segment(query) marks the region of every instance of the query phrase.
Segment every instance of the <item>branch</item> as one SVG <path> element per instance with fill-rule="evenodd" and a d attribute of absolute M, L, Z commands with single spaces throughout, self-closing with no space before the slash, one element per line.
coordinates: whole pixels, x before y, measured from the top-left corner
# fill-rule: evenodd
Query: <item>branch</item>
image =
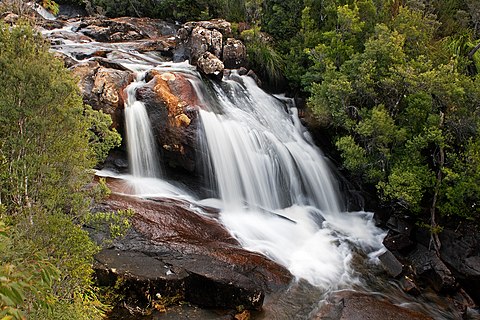
<path fill-rule="evenodd" d="M 470 51 L 468 55 L 469 59 L 473 59 L 473 55 L 480 49 L 480 42 L 474 47 L 476 48 L 474 48 Z"/>

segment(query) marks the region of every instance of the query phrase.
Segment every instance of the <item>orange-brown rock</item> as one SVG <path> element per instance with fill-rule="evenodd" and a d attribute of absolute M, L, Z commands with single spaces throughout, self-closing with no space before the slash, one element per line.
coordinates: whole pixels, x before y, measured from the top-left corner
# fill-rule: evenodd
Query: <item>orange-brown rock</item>
<path fill-rule="evenodd" d="M 157 294 L 181 296 L 183 300 L 202 306 L 221 308 L 234 308 L 241 305 L 248 309 L 261 309 L 265 293 L 285 289 L 292 280 L 291 274 L 284 268 L 259 254 L 243 250 L 239 244 L 218 221 L 216 212 L 209 210 L 202 214 L 191 209 L 191 204 L 178 200 L 161 199 L 151 200 L 113 193 L 110 197 L 97 206 L 97 210 L 106 211 L 130 208 L 136 213 L 132 220 L 134 226 L 127 237 L 116 242 L 108 249 L 104 250 L 96 256 L 96 265 L 98 280 L 104 284 L 113 284 L 120 276 L 123 280 L 122 285 L 127 295 L 126 300 L 134 301 L 136 305 L 148 302 L 147 296 L 153 297 Z M 97 234 L 97 240 L 102 235 Z"/>
<path fill-rule="evenodd" d="M 317 320 L 323 319 L 338 320 L 395 320 L 399 319 L 420 320 L 433 320 L 432 318 L 421 313 L 395 305 L 388 301 L 369 294 L 351 291 L 342 291 L 332 295 L 329 299 L 329 302 L 322 306 L 316 316 L 311 319 Z"/>
<path fill-rule="evenodd" d="M 197 134 L 198 123 L 197 114 L 197 107 L 196 103 L 198 99 L 190 82 L 186 79 L 184 75 L 171 72 L 161 72 L 157 70 L 153 70 L 147 74 L 146 78 L 147 84 L 143 87 L 138 89 L 137 93 L 137 97 L 140 101 L 144 102 L 148 110 L 154 133 L 158 145 L 162 147 L 162 152 L 167 165 L 171 167 L 180 167 L 190 172 L 194 171 L 196 163 L 195 158 L 196 154 Z"/>

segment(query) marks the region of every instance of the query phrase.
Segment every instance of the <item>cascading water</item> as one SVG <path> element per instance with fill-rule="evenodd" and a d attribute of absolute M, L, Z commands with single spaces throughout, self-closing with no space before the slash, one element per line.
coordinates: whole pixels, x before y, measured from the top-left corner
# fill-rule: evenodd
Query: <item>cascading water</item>
<path fill-rule="evenodd" d="M 164 63 L 164 58 L 154 52 L 140 53 L 128 43 L 108 43 L 73 41 L 69 35 L 52 47 L 77 62 L 86 54 L 92 57 L 96 51 L 108 52 L 107 57 L 110 61 L 138 74 L 137 80 L 127 87 L 125 109 L 127 140 L 131 176 L 105 171 L 97 173 L 121 179 L 140 197 L 171 198 L 182 198 L 183 203 L 190 203 L 192 214 L 205 214 L 204 205 L 218 207 L 220 211 L 220 220 L 245 248 L 262 253 L 285 266 L 298 278 L 306 279 L 312 286 L 301 280 L 296 285 L 300 292 L 284 291 L 284 301 L 264 314 L 264 319 L 307 319 L 330 290 L 348 287 L 368 291 L 380 291 L 397 305 L 412 304 L 412 297 L 406 297 L 402 290 L 382 279 L 378 280 L 364 257 L 375 258 L 382 250 L 383 231 L 375 227 L 371 212 L 343 212 L 334 181 L 320 151 L 315 147 L 306 131 L 301 125 L 295 108 L 289 107 L 285 99 L 272 97 L 261 90 L 251 78 L 233 73 L 220 82 L 204 81 L 189 63 Z M 202 159 L 203 176 L 212 182 L 211 195 L 219 199 L 196 199 L 183 189 L 174 186 L 163 179 L 151 126 L 144 104 L 136 99 L 136 91 L 145 84 L 144 73 L 153 68 L 161 72 L 181 73 L 190 80 L 197 93 L 200 106 Z M 432 300 L 427 299 L 413 306 L 438 319 L 451 319 Z M 57 34 L 75 34 L 80 22 L 76 21 L 61 29 L 43 30 L 44 34 L 54 40 Z M 359 279 L 369 279 L 367 284 Z"/>
<path fill-rule="evenodd" d="M 136 177 L 145 177 L 160 178 L 160 169 L 155 140 L 154 139 L 148 114 L 144 103 L 136 99 L 136 90 L 146 83 L 143 80 L 144 74 L 139 73 L 135 82 L 132 83 L 125 89 L 127 97 L 125 104 L 125 118 L 127 138 L 127 145 L 130 165 L 132 175 Z"/>
<path fill-rule="evenodd" d="M 234 74 L 220 84 L 213 83 L 213 95 L 201 99 L 206 102 L 206 110 L 200 111 L 211 167 L 215 177 L 219 195 L 223 204 L 221 220 L 238 240 L 248 249 L 261 252 L 289 268 L 296 277 L 307 279 L 310 283 L 326 288 L 337 288 L 357 281 L 350 263 L 353 243 L 361 246 L 374 257 L 382 247 L 383 232 L 374 226 L 371 213 L 341 213 L 336 187 L 326 163 L 320 151 L 309 142 L 294 110 L 288 110 L 285 102 L 262 91 L 250 77 L 241 77 Z M 209 109 L 209 102 L 216 107 Z"/>

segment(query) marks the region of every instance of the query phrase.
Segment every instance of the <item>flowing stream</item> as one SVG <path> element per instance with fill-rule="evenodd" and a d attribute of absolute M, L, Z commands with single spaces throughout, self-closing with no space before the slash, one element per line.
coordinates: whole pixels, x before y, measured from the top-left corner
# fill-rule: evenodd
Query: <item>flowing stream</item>
<path fill-rule="evenodd" d="M 233 72 L 221 82 L 204 81 L 190 64 L 167 62 L 151 53 L 143 54 L 130 50 L 127 44 L 76 43 L 65 40 L 63 44 L 55 48 L 74 59 L 77 52 L 91 52 L 105 47 L 122 57 L 115 60 L 114 53 L 108 58 L 137 73 L 137 79 L 126 88 L 125 116 L 130 175 L 116 175 L 133 183 L 137 195 L 179 197 L 198 204 L 216 207 L 220 210 L 220 220 L 235 238 L 247 249 L 261 253 L 287 267 L 298 280 L 291 297 L 284 298 L 280 311 L 270 310 L 264 319 L 285 319 L 283 314 L 289 309 L 293 318 L 307 319 L 310 312 L 327 293 L 346 288 L 381 291 L 392 300 L 401 304 L 405 297 L 402 291 L 384 281 L 375 285 L 373 271 L 378 269 L 378 256 L 385 250 L 382 244 L 385 232 L 374 225 L 372 212 L 345 212 L 343 201 L 331 169 L 323 154 L 312 142 L 310 135 L 300 123 L 296 108 L 289 99 L 269 95 L 258 87 L 253 79 Z M 203 199 L 165 180 L 160 166 L 159 153 L 152 132 L 150 120 L 144 104 L 136 99 L 136 90 L 145 85 L 144 72 L 153 69 L 183 74 L 193 85 L 199 100 L 201 125 L 198 139 L 201 149 L 203 175 L 212 198 Z M 415 308 L 431 314 L 437 314 L 425 303 L 419 303 Z M 72 32 L 73 26 L 67 26 L 59 31 Z M 448 317 L 438 314 L 439 319 Z"/>
<path fill-rule="evenodd" d="M 332 289 L 343 287 L 358 282 L 351 265 L 352 246 L 358 246 L 374 259 L 382 250 L 383 231 L 374 226 L 371 214 L 363 212 L 349 213 L 342 212 L 336 184 L 322 153 L 311 143 L 307 132 L 301 127 L 295 110 L 290 109 L 287 100 L 274 97 L 261 90 L 252 78 L 233 74 L 220 83 L 211 83 L 212 90 L 208 92 L 197 89 L 206 107 L 200 114 L 205 135 L 204 146 L 209 152 L 210 175 L 214 176 L 217 193 L 222 202 L 221 220 L 230 231 L 246 248 L 263 253 L 288 268 L 296 277 L 305 279 L 316 286 Z"/>

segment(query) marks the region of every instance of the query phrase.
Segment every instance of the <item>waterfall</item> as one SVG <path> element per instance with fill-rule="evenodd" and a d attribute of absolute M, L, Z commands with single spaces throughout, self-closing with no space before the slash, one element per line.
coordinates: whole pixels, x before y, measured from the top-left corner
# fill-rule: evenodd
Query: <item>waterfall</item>
<path fill-rule="evenodd" d="M 384 233 L 373 224 L 373 214 L 364 212 L 346 213 L 341 211 L 342 205 L 336 190 L 337 186 L 325 159 L 320 150 L 314 146 L 308 133 L 299 121 L 297 110 L 289 105 L 286 100 L 269 95 L 258 87 L 252 78 L 233 74 L 220 83 L 210 83 L 212 90 L 202 90 L 199 81 L 194 86 L 204 106 L 200 113 L 204 132 L 205 150 L 203 154 L 209 154 L 210 170 L 216 182 L 217 192 L 222 202 L 221 221 L 247 249 L 260 252 L 287 267 L 294 275 L 320 287 L 332 289 L 350 285 L 358 281 L 351 264 L 352 254 L 352 243 L 362 248 L 374 259 L 383 247 L 381 243 Z"/>
<path fill-rule="evenodd" d="M 223 109 L 220 114 L 210 111 L 201 111 L 200 114 L 206 135 L 207 145 L 217 180 L 220 195 L 227 208 L 238 208 L 242 207 L 259 208 L 270 210 L 281 209 L 295 204 L 304 205 L 311 205 L 321 209 L 326 213 L 336 213 L 340 211 L 335 187 L 328 168 L 319 150 L 313 145 L 307 142 L 297 127 L 293 114 L 289 114 L 284 102 L 262 91 L 250 77 L 235 77 L 236 80 L 224 81 L 223 88 L 214 84 L 215 92 Z"/>
<path fill-rule="evenodd" d="M 136 177 L 146 177 L 159 178 L 161 173 L 155 140 L 154 139 L 150 122 L 146 108 L 144 103 L 136 99 L 136 90 L 146 83 L 143 79 L 144 75 L 140 73 L 137 77 L 136 81 L 131 83 L 125 90 L 127 97 L 125 104 L 125 115 L 127 146 L 130 166 L 132 175 Z"/>

